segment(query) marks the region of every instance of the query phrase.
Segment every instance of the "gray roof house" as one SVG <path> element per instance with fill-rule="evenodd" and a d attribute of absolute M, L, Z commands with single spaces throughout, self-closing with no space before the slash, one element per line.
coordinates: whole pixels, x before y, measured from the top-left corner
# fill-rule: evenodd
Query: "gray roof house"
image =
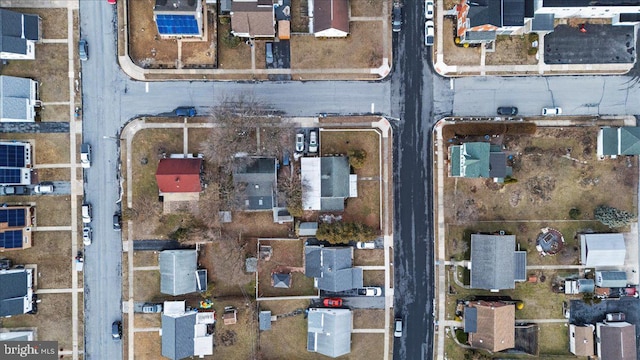
<path fill-rule="evenodd" d="M 303 157 L 301 160 L 301 182 L 307 186 L 303 186 L 303 196 L 302 205 L 304 210 L 335 211 L 344 211 L 344 201 L 355 191 L 351 191 L 351 187 L 357 186 L 357 181 L 353 183 L 350 179 L 350 167 L 348 158 L 339 156 L 337 157 Z"/>
<path fill-rule="evenodd" d="M 317 232 L 318 228 L 318 223 L 316 222 L 301 222 L 298 228 L 298 235 L 301 236 L 315 236 Z"/>
<path fill-rule="evenodd" d="M 32 310 L 33 288 L 33 269 L 13 269 L 9 270 L 0 270 L 0 317 L 6 317 L 28 313 Z"/>
<path fill-rule="evenodd" d="M 291 274 L 283 273 L 273 273 L 272 276 L 273 287 L 278 288 L 290 288 L 291 284 Z"/>
<path fill-rule="evenodd" d="M 503 289 L 514 289 L 516 281 L 526 281 L 526 251 L 515 251 L 515 235 L 497 235 L 471 234 L 471 282 L 470 287 L 474 289 L 483 289 L 495 291 Z"/>
<path fill-rule="evenodd" d="M 161 292 L 165 294 L 174 295 L 179 295 L 206 290 L 206 270 L 197 270 L 197 250 L 165 250 L 160 253 L 159 258 L 159 262 L 161 277 Z"/>
<path fill-rule="evenodd" d="M 24 59 L 31 60 L 35 59 L 35 44 L 40 38 L 40 20 L 39 16 L 30 14 L 24 14 L 4 9 L 0 9 L 0 59 Z"/>
<path fill-rule="evenodd" d="M 257 158 L 247 165 L 241 165 L 234 171 L 233 178 L 235 184 L 245 187 L 240 196 L 243 201 L 243 208 L 246 210 L 271 210 L 276 206 L 275 197 L 277 189 L 277 160 L 274 158 Z"/>
<path fill-rule="evenodd" d="M 635 325 L 625 322 L 610 322 L 608 323 L 596 323 L 596 342 L 597 355 L 600 359 L 607 360 L 637 360 L 636 337 L 636 329 Z"/>
<path fill-rule="evenodd" d="M 215 321 L 215 316 L 213 312 L 207 312 L 199 313 L 194 310 L 186 311 L 186 306 L 185 301 L 168 301 L 164 303 L 164 311 L 162 315 L 162 355 L 173 360 L 182 359 L 194 356 L 213 355 L 213 334 L 207 333 L 207 324 L 213 324 Z"/>
<path fill-rule="evenodd" d="M 599 158 L 609 157 L 614 158 L 619 155 L 640 155 L 640 127 L 621 127 L 617 128 L 605 127 L 600 129 L 597 138 L 597 154 Z"/>
<path fill-rule="evenodd" d="M 353 268 L 352 261 L 353 247 L 334 247 L 328 248 L 320 246 L 310 245 L 305 246 L 305 276 L 315 278 L 317 288 L 326 291 L 337 292 L 363 287 L 363 273 L 361 268 Z"/>
<path fill-rule="evenodd" d="M 617 288 L 622 288 L 627 286 L 627 276 L 625 271 L 596 271 L 595 280 L 595 285 L 600 287 Z"/>
<path fill-rule="evenodd" d="M 315 308 L 310 308 L 308 316 L 308 331 L 307 350 L 311 352 L 316 352 L 334 358 L 350 353 L 351 347 L 352 315 L 351 310 L 347 309 Z"/>
<path fill-rule="evenodd" d="M 604 233 L 602 234 L 580 234 L 581 248 L 581 264 L 590 267 L 615 267 L 624 265 L 626 250 L 623 234 L 617 233 Z"/>
<path fill-rule="evenodd" d="M 31 79 L 8 76 L 1 75 L 0 78 L 0 122 L 34 122 L 36 113 L 35 107 L 40 105 L 40 101 L 37 99 L 38 95 L 38 83 Z"/>

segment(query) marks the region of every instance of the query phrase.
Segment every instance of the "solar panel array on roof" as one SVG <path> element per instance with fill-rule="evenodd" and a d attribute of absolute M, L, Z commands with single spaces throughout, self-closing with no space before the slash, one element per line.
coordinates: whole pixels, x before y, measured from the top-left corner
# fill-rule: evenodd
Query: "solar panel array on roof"
<path fill-rule="evenodd" d="M 200 33 L 197 20 L 193 15 L 168 15 L 160 14 L 156 16 L 156 21 L 159 33 L 163 35 L 199 35 Z"/>
<path fill-rule="evenodd" d="M 12 209 L 2 208 L 0 211 L 0 223 L 8 223 L 8 227 L 22 227 L 26 225 L 25 216 L 25 211 L 23 208 L 17 209 Z"/>
<path fill-rule="evenodd" d="M 0 144 L 0 166 L 13 167 L 25 167 L 25 146 L 18 144 Z"/>
<path fill-rule="evenodd" d="M 12 231 L 7 231 L 0 233 L 0 248 L 9 249 L 22 248 L 23 232 L 22 230 L 10 230 Z"/>
<path fill-rule="evenodd" d="M 20 184 L 21 182 L 21 170 L 19 169 L 11 168 L 13 169 L 0 168 L 0 183 L 3 184 Z"/>

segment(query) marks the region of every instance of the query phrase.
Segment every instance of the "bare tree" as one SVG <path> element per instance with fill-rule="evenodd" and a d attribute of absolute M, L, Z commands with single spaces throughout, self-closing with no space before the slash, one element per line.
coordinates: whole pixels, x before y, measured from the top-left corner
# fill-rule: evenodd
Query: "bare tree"
<path fill-rule="evenodd" d="M 284 200 L 287 205 L 287 209 L 292 216 L 299 217 L 303 215 L 303 209 L 302 205 L 303 199 L 303 194 L 310 188 L 307 182 L 302 180 L 301 176 L 296 171 L 290 176 L 284 176 L 282 181 L 278 182 L 280 200 Z"/>

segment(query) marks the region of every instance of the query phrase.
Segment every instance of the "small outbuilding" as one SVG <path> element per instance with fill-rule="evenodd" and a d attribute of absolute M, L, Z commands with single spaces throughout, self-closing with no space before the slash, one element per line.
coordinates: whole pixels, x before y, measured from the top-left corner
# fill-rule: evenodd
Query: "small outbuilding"
<path fill-rule="evenodd" d="M 623 234 L 619 233 L 604 233 L 602 234 L 580 234 L 581 248 L 581 264 L 588 267 L 612 267 L 624 265 L 626 250 Z"/>

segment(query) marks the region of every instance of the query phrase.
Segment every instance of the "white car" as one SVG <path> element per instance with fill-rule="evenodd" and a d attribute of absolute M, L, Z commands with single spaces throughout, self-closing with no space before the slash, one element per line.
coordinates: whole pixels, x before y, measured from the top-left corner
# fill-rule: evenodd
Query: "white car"
<path fill-rule="evenodd" d="M 381 296 L 382 294 L 382 288 L 380 287 L 364 287 L 366 288 L 358 289 L 358 295 L 365 296 Z"/>
<path fill-rule="evenodd" d="M 305 144 L 304 134 L 300 133 L 299 133 L 297 134 L 296 135 L 296 152 L 303 152 L 304 150 L 304 142 Z"/>
<path fill-rule="evenodd" d="M 394 325 L 394 337 L 398 338 L 401 337 L 402 337 L 403 327 L 403 322 L 401 318 L 395 318 Z"/>
<path fill-rule="evenodd" d="M 359 249 L 375 249 L 375 242 L 366 242 L 358 241 L 356 244 L 356 248 Z"/>
<path fill-rule="evenodd" d="M 315 153 L 318 151 L 317 132 L 315 131 L 311 131 L 310 133 L 309 148 L 309 152 L 311 153 Z"/>
<path fill-rule="evenodd" d="M 37 185 L 36 185 L 33 190 L 35 194 L 46 194 L 53 193 L 54 189 L 54 185 L 51 183 L 41 183 Z"/>
<path fill-rule="evenodd" d="M 86 247 L 87 246 L 91 245 L 92 241 L 91 235 L 92 233 L 92 229 L 89 227 L 85 226 L 84 228 L 83 226 L 83 243 Z"/>
<path fill-rule="evenodd" d="M 83 204 L 82 207 L 81 211 L 82 215 L 82 222 L 85 224 L 87 224 L 91 222 L 91 215 L 92 211 L 91 204 Z"/>
<path fill-rule="evenodd" d="M 425 16 L 426 20 L 430 20 L 433 19 L 434 15 L 434 4 L 432 0 L 426 0 L 425 3 Z"/>
<path fill-rule="evenodd" d="M 428 46 L 432 46 L 434 43 L 434 22 L 431 20 L 429 20 L 425 22 L 425 45 Z"/>
<path fill-rule="evenodd" d="M 548 116 L 561 115 L 562 113 L 562 109 L 559 107 L 554 107 L 550 108 L 543 108 L 542 111 L 542 115 L 544 116 Z"/>

